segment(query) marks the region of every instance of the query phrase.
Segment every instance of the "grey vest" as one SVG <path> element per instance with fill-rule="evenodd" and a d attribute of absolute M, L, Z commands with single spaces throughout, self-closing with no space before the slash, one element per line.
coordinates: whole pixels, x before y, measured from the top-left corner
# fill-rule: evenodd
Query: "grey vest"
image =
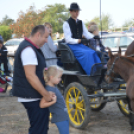
<path fill-rule="evenodd" d="M 46 66 L 45 59 L 40 49 L 37 49 L 36 47 L 26 40 L 25 40 L 20 44 L 15 56 L 14 68 L 13 83 L 13 95 L 18 97 L 29 98 L 40 98 L 42 97 L 30 84 L 26 78 L 23 65 L 22 64 L 20 55 L 21 55 L 22 50 L 29 46 L 32 47 L 36 54 L 38 62 L 38 65 L 36 67 L 36 74 L 43 85 L 45 86 L 45 83 L 43 77 L 43 70 Z"/>

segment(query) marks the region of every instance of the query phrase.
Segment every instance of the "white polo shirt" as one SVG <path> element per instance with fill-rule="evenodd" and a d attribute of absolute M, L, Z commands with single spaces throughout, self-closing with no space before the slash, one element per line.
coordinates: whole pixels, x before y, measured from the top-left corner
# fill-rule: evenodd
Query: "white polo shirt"
<path fill-rule="evenodd" d="M 28 46 L 30 47 L 26 47 L 21 53 L 21 59 L 23 66 L 28 65 L 38 65 L 38 62 L 36 54 L 32 47 Z M 40 98 L 29 99 L 18 97 L 18 102 L 30 102 L 40 100 Z"/>

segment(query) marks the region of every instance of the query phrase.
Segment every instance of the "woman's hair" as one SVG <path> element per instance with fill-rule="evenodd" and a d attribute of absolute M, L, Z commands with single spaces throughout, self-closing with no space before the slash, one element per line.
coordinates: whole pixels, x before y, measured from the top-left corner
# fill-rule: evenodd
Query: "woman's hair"
<path fill-rule="evenodd" d="M 89 32 L 92 33 L 97 30 L 99 30 L 98 26 L 96 25 L 91 25 L 89 29 Z"/>
<path fill-rule="evenodd" d="M 52 29 L 52 27 L 51 23 L 47 22 L 46 23 L 45 21 L 44 26 L 50 26 Z M 52 33 L 50 33 L 51 39 L 52 37 Z"/>
<path fill-rule="evenodd" d="M 44 69 L 43 73 L 45 82 L 47 83 L 49 80 L 50 76 L 56 76 L 59 72 L 63 72 L 63 69 L 56 65 L 52 65 L 49 67 Z"/>

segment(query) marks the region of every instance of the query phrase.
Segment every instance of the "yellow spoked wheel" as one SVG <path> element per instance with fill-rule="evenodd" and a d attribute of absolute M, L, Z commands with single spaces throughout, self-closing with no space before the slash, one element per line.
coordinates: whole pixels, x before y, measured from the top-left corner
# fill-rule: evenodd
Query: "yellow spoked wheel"
<path fill-rule="evenodd" d="M 103 101 L 103 100 L 107 98 L 101 97 L 96 97 L 98 98 L 94 98 L 90 99 L 90 103 L 95 103 L 97 104 L 90 104 L 91 110 L 94 111 L 99 111 L 105 107 L 107 102 L 103 103 L 97 103 Z M 104 91 L 102 88 L 101 90 L 95 91 L 94 94 L 101 93 L 105 92 Z"/>
<path fill-rule="evenodd" d="M 125 116 L 129 116 L 130 112 L 126 109 L 128 109 L 128 104 L 126 99 L 122 99 L 118 101 L 119 104 L 118 105 L 120 110 Z M 126 87 L 126 84 L 121 84 L 120 87 Z M 126 93 L 126 90 L 124 89 L 119 88 L 121 89 L 118 90 L 124 90 Z"/>
<path fill-rule="evenodd" d="M 62 79 L 58 85 L 57 84 L 58 88 L 58 89 L 63 90 L 64 88 L 64 83 Z"/>
<path fill-rule="evenodd" d="M 78 83 L 74 82 L 75 83 L 68 84 L 70 85 L 66 88 L 65 93 L 64 95 L 66 104 L 68 111 L 70 122 L 71 125 L 76 128 L 82 128 L 86 127 L 87 123 L 88 125 L 89 119 L 89 107 L 90 109 L 89 101 L 86 91 L 82 85 Z"/>
<path fill-rule="evenodd" d="M 50 112 L 49 119 L 50 121 L 52 118 L 52 114 Z"/>

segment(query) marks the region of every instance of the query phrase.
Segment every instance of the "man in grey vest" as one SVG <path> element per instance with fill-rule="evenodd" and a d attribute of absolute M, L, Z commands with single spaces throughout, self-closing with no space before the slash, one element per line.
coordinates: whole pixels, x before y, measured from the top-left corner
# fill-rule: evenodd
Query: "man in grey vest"
<path fill-rule="evenodd" d="M 39 26 L 34 27 L 31 33 L 31 34 L 30 38 L 24 38 L 26 39 L 22 42 L 20 44 L 15 56 L 14 68 L 13 85 L 13 92 L 12 90 L 13 95 L 18 97 L 18 101 L 22 103 L 26 109 L 30 122 L 29 134 L 47 134 L 48 129 L 49 113 L 48 108 L 42 109 L 39 106 L 40 98 L 45 97 L 43 98 L 47 101 L 51 101 L 54 94 L 55 93 L 49 92 L 44 88 L 45 84 L 43 77 L 43 70 L 46 66 L 45 59 L 40 49 L 47 41 L 49 34 L 48 30 L 42 25 L 37 25 Z"/>

